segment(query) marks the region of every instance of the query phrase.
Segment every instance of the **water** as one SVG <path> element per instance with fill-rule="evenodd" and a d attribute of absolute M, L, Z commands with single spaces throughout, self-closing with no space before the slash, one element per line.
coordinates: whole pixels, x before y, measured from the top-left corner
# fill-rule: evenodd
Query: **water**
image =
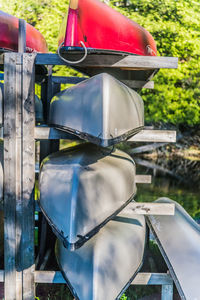
<path fill-rule="evenodd" d="M 180 183 L 176 180 L 169 177 L 160 177 L 154 176 L 156 177 L 152 177 L 152 184 L 138 184 L 137 196 L 136 201 L 143 202 L 151 202 L 155 201 L 158 197 L 167 197 L 171 199 L 176 201 L 183 206 L 186 211 L 194 218 L 197 218 L 200 213 L 200 197 L 199 193 L 200 191 L 200 187 L 193 183 L 192 178 L 188 178 L 188 183 L 187 185 Z"/>

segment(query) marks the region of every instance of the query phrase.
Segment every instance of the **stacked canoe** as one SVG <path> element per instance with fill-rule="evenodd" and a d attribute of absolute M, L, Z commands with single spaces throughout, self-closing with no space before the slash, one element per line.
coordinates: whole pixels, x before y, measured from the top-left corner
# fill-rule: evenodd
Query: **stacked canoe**
<path fill-rule="evenodd" d="M 74 135 L 83 140 L 80 145 L 60 151 L 49 156 L 42 163 L 39 182 L 40 198 L 39 205 L 47 220 L 58 238 L 56 245 L 56 254 L 58 262 L 68 285 L 76 299 L 89 300 L 105 299 L 109 295 L 109 299 L 117 299 L 129 285 L 142 264 L 145 245 L 146 227 L 144 217 L 136 215 L 132 217 L 122 210 L 133 200 L 136 193 L 135 175 L 136 171 L 135 164 L 132 158 L 124 152 L 116 149 L 114 144 L 124 141 L 141 130 L 144 125 L 144 110 L 142 98 L 135 92 L 111 76 L 103 73 L 93 77 L 61 92 L 52 99 L 50 107 L 49 124 Z"/>
<path fill-rule="evenodd" d="M 124 152 L 117 149 L 115 145 L 128 139 L 144 128 L 144 104 L 139 94 L 109 74 L 97 72 L 96 75 L 55 95 L 51 101 L 49 113 L 49 125 L 76 136 L 79 141 L 79 145 L 59 151 L 46 157 L 42 163 L 40 171 L 39 184 L 40 197 L 39 204 L 42 211 L 57 237 L 56 248 L 56 257 L 61 270 L 72 293 L 76 299 L 85 300 L 119 299 L 121 295 L 130 284 L 142 265 L 146 238 L 146 226 L 144 216 L 132 215 L 129 211 L 129 203 L 134 200 L 136 193 L 135 164 L 132 158 Z M 59 40 L 59 55 L 65 60 L 65 53 L 104 53 L 109 55 L 109 53 L 143 55 L 156 55 L 156 47 L 152 36 L 143 28 L 115 11 L 98 0 L 71 0 L 68 13 L 63 23 Z M 103 16 L 96 19 L 95 12 Z"/>
<path fill-rule="evenodd" d="M 0 11 L 0 52 L 11 51 L 18 51 L 18 41 L 19 23 L 19 19 L 16 17 L 10 15 L 2 11 Z M 40 32 L 34 28 L 34 27 L 29 24 L 26 24 L 26 52 L 39 52 L 44 53 L 48 52 L 48 49 L 46 41 Z"/>

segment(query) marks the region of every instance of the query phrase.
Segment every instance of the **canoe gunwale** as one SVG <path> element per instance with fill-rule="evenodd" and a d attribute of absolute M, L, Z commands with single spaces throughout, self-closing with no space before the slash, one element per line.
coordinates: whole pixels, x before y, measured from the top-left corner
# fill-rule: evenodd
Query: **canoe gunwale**
<path fill-rule="evenodd" d="M 108 147 L 119 143 L 127 140 L 138 133 L 145 128 L 143 127 L 145 126 L 141 126 L 128 131 L 125 133 L 117 137 L 108 139 L 101 139 L 100 137 L 96 137 L 92 135 L 86 133 L 80 132 L 77 130 L 67 127 L 50 123 L 52 124 L 49 124 L 50 127 L 54 127 L 59 130 L 65 131 L 76 136 L 81 139 L 88 141 L 99 146 L 106 147 Z"/>
<path fill-rule="evenodd" d="M 41 210 L 52 229 L 56 236 L 62 241 L 65 248 L 71 251 L 73 251 L 79 248 L 86 242 L 94 236 L 104 225 L 119 213 L 132 201 L 133 201 L 136 194 L 136 190 L 127 201 L 111 215 L 109 216 L 101 223 L 86 234 L 84 236 L 78 235 L 76 236 L 80 238 L 74 243 L 69 243 L 67 240 L 68 236 L 64 236 L 62 230 L 61 232 L 58 228 L 49 217 L 46 213 L 42 206 L 40 202 L 40 200 L 38 200 L 38 204 Z"/>
<path fill-rule="evenodd" d="M 139 54 L 135 54 L 130 52 L 121 51 L 113 50 L 103 49 L 91 48 L 87 48 L 87 52 L 88 54 L 109 55 L 127 56 L 131 55 L 134 56 L 140 56 Z M 80 54 L 85 51 L 83 47 L 65 46 L 64 46 L 60 48 L 60 52 L 61 56 L 64 55 L 70 54 L 74 54 L 75 55 Z"/>
<path fill-rule="evenodd" d="M 145 216 L 146 221 L 154 236 L 159 247 L 159 249 L 169 269 L 169 271 L 173 279 L 179 294 L 182 300 L 187 300 L 183 291 L 180 285 L 177 277 L 173 267 L 170 262 L 166 253 L 159 239 L 157 234 L 154 229 L 148 216 Z"/>

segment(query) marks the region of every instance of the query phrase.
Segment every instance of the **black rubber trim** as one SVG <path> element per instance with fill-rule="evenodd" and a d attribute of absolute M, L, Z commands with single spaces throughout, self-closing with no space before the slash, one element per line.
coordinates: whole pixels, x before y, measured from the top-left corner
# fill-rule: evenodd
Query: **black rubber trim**
<path fill-rule="evenodd" d="M 123 134 L 117 137 L 108 139 L 103 139 L 99 137 L 96 137 L 86 133 L 81 132 L 77 130 L 67 127 L 56 124 L 54 124 L 50 123 L 49 126 L 54 127 L 59 130 L 65 131 L 78 137 L 81 139 L 86 140 L 97 145 L 104 147 L 108 147 L 119 143 L 125 141 L 133 136 L 145 128 L 143 127 L 145 126 L 141 126 L 134 129 L 130 130 Z"/>
<path fill-rule="evenodd" d="M 130 56 L 129 55 L 137 56 L 141 56 L 140 55 L 129 52 L 114 50 L 101 49 L 89 48 L 88 46 L 87 51 L 88 55 L 92 54 L 109 55 Z M 61 46 L 60 53 L 63 54 L 80 54 L 80 52 L 84 52 L 84 51 L 83 47 L 71 47 L 63 46 L 62 48 Z"/>
<path fill-rule="evenodd" d="M 132 201 L 136 193 L 135 191 L 134 195 L 133 193 L 130 198 L 118 209 L 111 215 L 108 217 L 101 223 L 93 229 L 83 236 L 79 236 L 79 239 L 74 243 L 69 243 L 67 239 L 69 237 L 64 236 L 63 234 L 52 221 L 46 213 L 41 204 L 39 200 L 38 199 L 38 204 L 41 210 L 48 222 L 56 236 L 63 242 L 63 244 L 68 250 L 73 251 L 79 248 L 86 242 L 96 234 L 103 226 L 120 212 Z"/>

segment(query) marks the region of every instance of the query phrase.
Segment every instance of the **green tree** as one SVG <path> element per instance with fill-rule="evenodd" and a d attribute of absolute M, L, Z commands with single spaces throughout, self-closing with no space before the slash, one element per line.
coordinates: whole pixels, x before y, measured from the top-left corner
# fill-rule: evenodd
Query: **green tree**
<path fill-rule="evenodd" d="M 177 70 L 160 70 L 155 77 L 155 90 L 142 90 L 141 93 L 145 103 L 145 113 L 146 121 L 155 122 L 159 121 L 166 122 L 171 122 L 177 124 L 185 123 L 192 126 L 200 123 L 200 5 L 199 1 L 183 0 L 130 0 L 126 1 L 122 0 L 107 0 L 106 2 L 115 9 L 144 27 L 152 34 L 157 43 L 158 55 L 165 56 L 174 56 L 179 58 L 179 66 Z M 10 0 L 8 5 L 4 0 L 0 0 L 0 9 L 16 16 L 23 18 L 38 29 L 45 37 L 49 46 L 49 51 L 56 52 L 58 45 L 57 39 L 61 22 L 63 17 L 67 11 L 68 4 L 68 0 L 61 1 L 57 0 Z M 78 73 L 71 69 L 58 67 L 54 67 L 54 72 L 61 75 L 73 75 Z"/>

